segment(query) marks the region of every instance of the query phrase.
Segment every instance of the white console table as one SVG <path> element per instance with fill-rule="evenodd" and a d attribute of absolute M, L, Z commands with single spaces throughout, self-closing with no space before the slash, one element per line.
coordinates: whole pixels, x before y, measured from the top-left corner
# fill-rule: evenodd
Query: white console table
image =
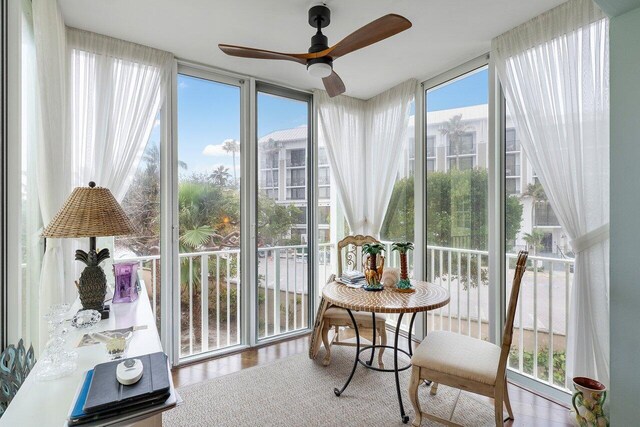
<path fill-rule="evenodd" d="M 112 304 L 109 319 L 102 320 L 90 331 L 76 329 L 68 325 L 67 347 L 78 352 L 77 369 L 71 375 L 51 381 L 41 382 L 36 379 L 37 363 L 0 420 L 0 426 L 43 427 L 48 426 L 65 427 L 68 414 L 79 386 L 84 377 L 84 373 L 98 364 L 109 361 L 104 343 L 75 348 L 85 333 L 146 325 L 147 328 L 135 331 L 127 352 L 128 357 L 163 351 L 144 283 L 141 283 L 141 290 L 138 300 L 132 303 Z M 170 373 L 171 395 L 164 404 L 132 413 L 114 417 L 104 421 L 85 424 L 90 427 L 109 425 L 145 427 L 162 425 L 162 412 L 174 408 L 181 400 L 174 388 Z M 77 300 L 70 311 L 69 318 L 81 307 Z"/>

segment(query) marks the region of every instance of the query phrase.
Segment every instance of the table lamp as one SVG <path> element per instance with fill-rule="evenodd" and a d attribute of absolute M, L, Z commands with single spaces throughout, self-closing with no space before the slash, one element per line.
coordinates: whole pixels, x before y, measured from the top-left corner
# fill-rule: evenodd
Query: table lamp
<path fill-rule="evenodd" d="M 82 262 L 86 265 L 77 284 L 79 296 L 84 309 L 94 309 L 100 311 L 104 318 L 108 317 L 108 312 L 103 305 L 106 293 L 106 276 L 99 264 L 110 257 L 107 247 L 96 252 L 96 237 L 117 236 L 133 234 L 135 230 L 130 221 L 108 188 L 96 187 L 95 182 L 89 182 L 89 187 L 76 187 L 63 206 L 43 232 L 42 236 L 46 238 L 78 238 L 89 237 L 90 247 L 88 253 L 82 250 L 76 250 L 75 259 Z"/>

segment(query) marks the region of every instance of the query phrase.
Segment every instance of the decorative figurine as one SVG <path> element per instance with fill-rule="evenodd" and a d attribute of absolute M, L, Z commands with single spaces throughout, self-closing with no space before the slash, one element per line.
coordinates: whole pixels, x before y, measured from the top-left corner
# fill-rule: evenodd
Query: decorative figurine
<path fill-rule="evenodd" d="M 381 282 L 382 275 L 384 267 L 384 257 L 381 253 L 386 249 L 381 243 L 365 243 L 362 247 L 362 253 L 367 255 L 363 260 L 363 264 L 365 279 L 368 285 L 363 289 L 372 291 L 384 289 L 383 284 Z"/>
<path fill-rule="evenodd" d="M 392 250 L 399 252 L 400 260 L 400 279 L 396 287 L 396 291 L 401 292 L 414 292 L 415 290 L 412 286 L 409 279 L 408 273 L 407 252 L 414 249 L 413 243 L 409 242 L 398 242 L 392 244 Z"/>

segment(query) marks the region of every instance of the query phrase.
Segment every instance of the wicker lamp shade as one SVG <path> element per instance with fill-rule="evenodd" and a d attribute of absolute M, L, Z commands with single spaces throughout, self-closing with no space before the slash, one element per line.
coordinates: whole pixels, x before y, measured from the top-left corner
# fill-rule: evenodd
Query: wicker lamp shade
<path fill-rule="evenodd" d="M 135 230 L 130 221 L 108 188 L 95 187 L 95 183 L 91 182 L 88 187 L 76 187 L 63 206 L 43 232 L 43 238 L 72 238 L 93 237 L 116 236 L 134 234 Z"/>

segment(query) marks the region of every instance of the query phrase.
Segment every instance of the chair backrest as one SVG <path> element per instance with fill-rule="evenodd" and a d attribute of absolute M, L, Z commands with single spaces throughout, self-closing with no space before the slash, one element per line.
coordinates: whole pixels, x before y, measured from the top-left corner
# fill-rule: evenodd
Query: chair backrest
<path fill-rule="evenodd" d="M 513 327 L 518 301 L 522 278 L 526 270 L 526 265 L 528 257 L 528 251 L 520 251 L 518 255 L 513 279 L 509 302 L 503 332 L 500 360 L 498 371 L 498 375 L 503 375 L 506 370 L 506 365 L 512 342 L 513 334 Z"/>
<path fill-rule="evenodd" d="M 362 265 L 362 254 L 361 247 L 366 243 L 379 243 L 379 241 L 372 236 L 355 235 L 351 236 L 348 236 L 338 242 L 337 246 L 338 262 L 338 269 L 337 273 L 338 277 L 343 273 L 343 260 L 344 262 L 344 267 L 349 267 L 352 269 L 359 269 Z M 344 255 L 342 249 L 346 249 Z"/>

